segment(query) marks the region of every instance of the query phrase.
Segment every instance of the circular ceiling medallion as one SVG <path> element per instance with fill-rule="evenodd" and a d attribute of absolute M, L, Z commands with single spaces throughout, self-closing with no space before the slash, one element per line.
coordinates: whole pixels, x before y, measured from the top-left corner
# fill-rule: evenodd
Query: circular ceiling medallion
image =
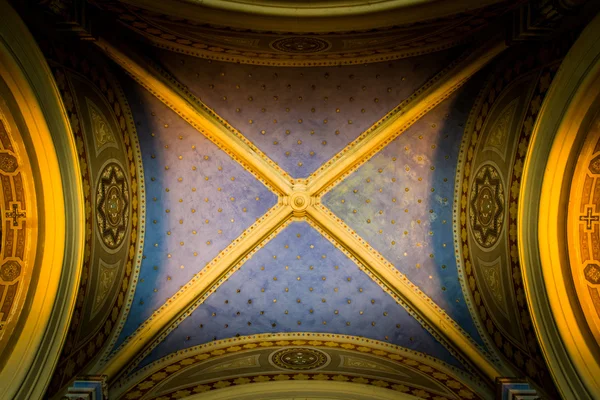
<path fill-rule="evenodd" d="M 310 370 L 319 368 L 324 366 L 328 363 L 329 359 L 326 353 L 315 349 L 303 348 L 285 348 L 272 353 L 270 357 L 272 364 L 281 369 L 290 370 Z"/>
<path fill-rule="evenodd" d="M 496 168 L 491 165 L 484 165 L 478 171 L 476 175 L 471 189 L 470 200 L 470 221 L 473 234 L 478 244 L 485 248 L 493 246 L 497 241 L 502 230 L 504 217 L 504 188 L 499 173 Z"/>
<path fill-rule="evenodd" d="M 20 264 L 16 261 L 11 260 L 3 264 L 0 268 L 0 276 L 4 282 L 9 282 L 15 280 L 19 276 L 21 272 L 21 268 Z"/>
<path fill-rule="evenodd" d="M 16 157 L 6 152 L 2 152 L 4 153 L 0 153 L 0 170 L 5 171 L 3 172 L 10 173 L 15 172 L 18 167 L 18 163 Z"/>
<path fill-rule="evenodd" d="M 331 47 L 331 43 L 320 38 L 299 36 L 300 37 L 291 37 L 278 39 L 270 43 L 270 46 L 275 50 L 287 53 L 295 53 L 299 54 L 316 53 L 324 51 Z"/>
<path fill-rule="evenodd" d="M 304 192 L 296 192 L 291 195 L 291 199 L 290 204 L 293 210 L 297 212 L 301 212 L 306 210 L 310 204 L 310 198 L 308 194 Z"/>
<path fill-rule="evenodd" d="M 107 247 L 114 250 L 122 243 L 126 233 L 129 221 L 129 190 L 127 180 L 123 170 L 117 163 L 109 163 L 102 171 L 97 187 L 96 206 L 97 211 L 96 215 L 98 228 L 103 242 Z"/>

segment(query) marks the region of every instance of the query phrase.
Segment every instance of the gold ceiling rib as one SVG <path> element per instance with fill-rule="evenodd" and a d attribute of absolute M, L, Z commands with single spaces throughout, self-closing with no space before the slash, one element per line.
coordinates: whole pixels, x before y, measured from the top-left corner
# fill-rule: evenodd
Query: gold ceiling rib
<path fill-rule="evenodd" d="M 139 83 L 191 125 L 228 154 L 259 179 L 279 196 L 291 194 L 291 179 L 288 174 L 279 167 L 263 153 L 211 110 L 199 101 L 192 102 L 189 95 L 183 86 L 171 80 L 159 71 L 145 63 L 145 66 L 105 40 L 101 38 L 93 42 L 97 45 Z"/>
<path fill-rule="evenodd" d="M 430 110 L 449 96 L 492 59 L 507 47 L 499 40 L 480 47 L 444 71 L 443 76 L 437 75 L 405 103 L 390 113 L 334 157 L 321 169 L 307 180 L 293 179 L 257 148 L 221 118 L 192 95 L 180 84 L 153 67 L 145 67 L 105 40 L 99 39 L 95 43 L 145 88 L 222 149 L 280 196 L 279 203 L 237 239 L 234 246 L 229 246 L 202 273 L 202 279 L 197 275 L 152 315 L 117 351 L 105 364 L 98 363 L 91 372 L 106 374 L 113 380 L 140 352 L 157 343 L 156 339 L 167 331 L 172 322 L 189 313 L 196 307 L 197 300 L 227 275 L 229 271 L 273 232 L 292 218 L 306 219 L 326 232 L 370 270 L 374 277 L 392 289 L 416 315 L 459 354 L 470 361 L 485 376 L 493 381 L 496 377 L 512 375 L 512 371 L 505 366 L 498 367 L 491 362 L 482 351 L 451 318 L 425 295 L 359 239 L 350 234 L 343 223 L 332 216 L 319 202 L 319 198 L 350 173 L 355 170 Z"/>
<path fill-rule="evenodd" d="M 226 274 L 264 240 L 272 232 L 288 221 L 291 215 L 289 207 L 276 205 L 265 218 L 259 220 L 242 234 L 241 239 L 234 241 L 235 245 L 231 245 L 202 270 L 201 274 L 197 274 L 162 306 L 132 334 L 130 338 L 120 346 L 116 352 L 105 365 L 97 364 L 93 367 L 91 373 L 107 375 L 112 379 L 152 342 L 173 322 L 194 308 L 194 302 L 203 296 L 220 280 L 224 280 Z"/>
<path fill-rule="evenodd" d="M 314 173 L 307 180 L 307 190 L 313 196 L 321 197 L 343 178 L 355 170 L 407 129 L 424 115 L 448 97 L 464 84 L 467 80 L 507 47 L 504 41 L 496 40 L 487 43 L 472 51 L 458 62 L 440 72 L 413 95 L 402 103 L 367 130 Z"/>
<path fill-rule="evenodd" d="M 367 131 L 350 144 L 316 173 L 307 180 L 307 189 L 311 195 L 319 199 L 345 177 L 357 169 L 429 111 L 443 101 L 464 84 L 467 80 L 507 47 L 505 43 L 499 40 L 493 44 L 482 46 L 454 65 L 447 71 L 443 71 L 424 86 L 425 90 L 419 90 L 414 98 L 392 111 L 379 122 L 375 124 L 375 129 Z M 471 361 L 484 375 L 493 380 L 499 376 L 508 376 L 512 374 L 509 368 L 503 366 L 499 369 L 490 362 L 478 345 L 468 338 L 458 324 L 426 297 L 423 293 L 389 265 L 385 259 L 350 233 L 344 223 L 334 216 L 322 205 L 316 201 L 315 206 L 308 208 L 307 212 L 312 222 L 328 233 L 371 271 L 378 278 L 384 282 L 401 298 L 405 300 L 409 307 L 440 335 Z M 441 74 L 444 74 L 444 79 L 439 79 Z"/>
<path fill-rule="evenodd" d="M 442 343 L 450 344 L 459 359 L 465 359 L 471 362 L 482 375 L 493 381 L 498 377 L 514 375 L 510 369 L 504 366 L 497 366 L 490 362 L 481 348 L 471 339 L 464 332 L 457 323 L 450 318 L 445 312 L 423 293 L 402 274 L 391 266 L 383 257 L 377 256 L 373 250 L 364 245 L 364 241 L 350 233 L 345 225 L 326 210 L 324 206 L 319 207 L 311 207 L 308 212 L 311 223 L 324 231 L 343 247 L 372 273 L 372 277 L 380 280 L 400 298 L 405 303 L 409 313 L 414 314 L 429 327 L 433 330 L 434 336 L 441 337 Z"/>

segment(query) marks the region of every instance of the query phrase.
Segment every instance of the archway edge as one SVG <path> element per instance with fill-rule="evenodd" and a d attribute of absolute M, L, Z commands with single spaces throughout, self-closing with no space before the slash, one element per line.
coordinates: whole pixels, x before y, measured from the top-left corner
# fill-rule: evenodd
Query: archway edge
<path fill-rule="evenodd" d="M 26 128 L 28 155 L 34 166 L 33 178 L 38 196 L 36 201 L 38 210 L 38 251 L 35 261 L 34 269 L 36 275 L 27 294 L 29 307 L 19 318 L 20 329 L 12 350 L 5 360 L 0 376 L 0 392 L 7 398 L 23 399 L 42 398 L 61 351 L 75 304 L 83 257 L 85 228 L 83 190 L 76 147 L 67 116 L 57 87 L 43 55 L 33 37 L 19 16 L 5 0 L 0 0 L 0 13 L 3 17 L 3 22 L 0 26 L 0 73 L 13 96 Z"/>
<path fill-rule="evenodd" d="M 418 397 L 388 389 L 354 383 L 342 382 L 296 381 L 280 382 L 268 382 L 229 387 L 211 392 L 195 394 L 186 399 L 191 400 L 247 400 L 262 399 L 266 400 L 303 399 L 314 400 L 318 399 L 327 400 L 414 400 Z"/>
<path fill-rule="evenodd" d="M 582 130 L 588 122 L 589 111 L 600 95 L 600 14 L 592 20 L 569 51 L 553 80 L 533 130 L 524 168 L 519 198 L 518 225 L 519 256 L 526 295 L 534 326 L 544 355 L 563 398 L 597 398 L 600 394 L 600 365 L 597 361 L 598 346 L 593 339 L 578 304 L 571 301 L 574 289 L 571 281 L 566 234 L 566 219 L 570 186 L 574 166 L 582 139 Z"/>
<path fill-rule="evenodd" d="M 360 0 L 302 1 L 259 0 L 250 2 L 234 0 L 185 0 L 178 2 L 178 7 L 172 7 L 166 2 L 158 0 L 125 0 L 124 3 L 154 12 L 217 26 L 227 26 L 258 31 L 272 31 L 302 33 L 323 33 L 378 29 L 446 17 L 500 3 L 502 0 L 470 0 L 438 1 L 433 8 L 430 0 L 391 0 L 369 1 Z"/>

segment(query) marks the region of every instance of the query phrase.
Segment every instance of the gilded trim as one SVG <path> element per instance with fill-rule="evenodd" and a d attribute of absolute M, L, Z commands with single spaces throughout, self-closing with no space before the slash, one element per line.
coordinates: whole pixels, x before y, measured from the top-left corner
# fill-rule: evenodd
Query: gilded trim
<path fill-rule="evenodd" d="M 406 130 L 424 115 L 461 87 L 467 80 L 507 47 L 500 41 L 493 41 L 484 44 L 475 50 L 468 51 L 443 70 L 437 74 L 414 93 L 373 125 L 331 159 L 325 163 L 306 180 L 307 190 L 313 195 L 319 198 L 323 196 L 345 178 L 353 172 Z"/>
<path fill-rule="evenodd" d="M 336 373 L 324 373 L 307 372 L 303 373 L 294 373 L 264 374 L 246 375 L 242 377 L 225 379 L 217 379 L 197 385 L 192 385 L 161 394 L 159 400 L 175 400 L 195 394 L 204 393 L 229 387 L 268 382 L 298 381 L 305 382 L 313 381 L 346 382 L 389 389 L 396 392 L 409 394 L 421 398 L 433 398 L 437 400 L 449 400 L 450 398 L 422 388 L 400 384 L 390 380 L 382 378 L 373 378 L 350 374 Z M 458 397 L 452 397 L 455 399 L 459 398 L 464 399 L 477 399 L 476 394 L 464 386 L 459 386 L 461 389 L 455 393 Z M 143 393 L 140 389 L 128 392 L 124 397 L 127 400 L 142 399 Z M 155 382 L 152 380 L 145 380 L 142 384 L 150 385 Z M 146 399 L 157 398 L 153 396 L 144 398 Z"/>
<path fill-rule="evenodd" d="M 219 29 L 214 26 L 231 24 L 231 15 L 227 15 L 228 23 L 204 24 L 187 18 L 197 10 L 193 8 L 185 15 L 173 22 L 169 16 L 174 10 L 161 10 L 148 17 L 143 9 L 120 2 L 102 2 L 97 5 L 116 15 L 120 24 L 139 35 L 154 46 L 171 51 L 211 60 L 269 66 L 301 67 L 361 64 L 388 61 L 427 54 L 448 49 L 472 41 L 475 32 L 484 31 L 494 19 L 508 12 L 515 5 L 508 2 L 497 2 L 501 4 L 478 4 L 479 8 L 473 7 L 467 11 L 433 20 L 422 21 L 429 28 L 426 33 L 411 31 L 411 23 L 403 26 L 393 22 L 380 30 L 369 28 L 362 31 L 356 26 L 364 25 L 365 20 L 374 21 L 363 16 L 354 22 L 351 28 L 341 30 L 346 32 L 307 33 L 303 35 L 289 33 L 289 28 L 295 28 L 298 20 L 285 24 L 286 28 L 278 32 L 265 27 L 264 17 L 259 26 L 265 30 L 244 29 L 253 38 L 253 42 L 244 44 L 235 43 L 236 30 Z M 299 38 L 305 42 L 314 41 L 327 44 L 326 48 L 311 52 L 282 51 L 272 47 L 273 43 L 282 40 Z M 173 23 L 184 26 L 184 31 L 207 29 L 206 40 L 194 35 L 186 34 L 172 28 Z M 361 40 L 371 43 L 370 47 L 356 48 L 348 47 L 346 43 Z M 325 26 L 330 27 L 340 26 L 341 21 L 331 24 L 322 21 L 312 25 L 319 30 Z M 257 16 L 240 14 L 235 20 L 247 20 Z M 223 11 L 212 8 L 209 13 L 214 16 Z M 161 24 L 160 20 L 171 20 L 171 27 Z M 323 19 L 324 8 L 319 6 L 319 20 Z M 308 20 L 301 24 L 305 30 L 312 23 Z M 397 40 L 380 40 L 395 35 Z M 301 12 L 302 8 L 294 7 L 294 13 Z M 389 14 L 383 13 L 384 17 L 389 18 Z M 371 44 L 378 39 L 381 43 Z M 370 3 L 369 8 L 373 9 L 374 5 Z M 332 46 L 331 41 L 338 45 Z M 282 24 L 279 18 L 277 23 Z"/>
<path fill-rule="evenodd" d="M 489 356 L 486 350 L 482 348 L 442 309 L 382 256 L 368 245 L 366 241 L 360 237 L 324 206 L 320 205 L 309 210 L 309 222 L 322 234 L 348 256 L 356 262 L 367 274 L 402 306 L 456 357 L 463 362 L 470 361 L 477 368 L 473 369 L 465 362 L 466 367 L 477 373 L 481 373 L 492 381 L 497 377 L 506 375 L 509 371 L 504 368 L 499 368 L 489 361 Z"/>
<path fill-rule="evenodd" d="M 480 326 L 485 326 L 486 330 L 480 330 L 483 339 L 496 354 L 502 354 L 510 363 L 538 381 L 545 369 L 539 349 L 531 344 L 535 335 L 532 324 L 522 323 L 521 326 L 525 334 L 526 347 L 522 348 L 505 335 L 502 329 L 498 328 L 479 292 L 480 288 L 475 277 L 474 262 L 471 258 L 470 247 L 474 243 L 468 243 L 469 222 L 467 218 L 467 211 L 469 207 L 470 183 L 475 172 L 473 168 L 474 155 L 494 102 L 500 97 L 500 92 L 516 79 L 526 73 L 536 71 L 536 83 L 532 96 L 527 102 L 527 110 L 520 126 L 520 132 L 517 139 L 518 145 L 515 158 L 511 163 L 510 180 L 505 188 L 508 200 L 505 207 L 508 215 L 506 229 L 509 233 L 511 282 L 514 287 L 515 296 L 522 299 L 518 304 L 519 314 L 525 322 L 529 315 L 521 281 L 516 236 L 517 210 L 518 194 L 522 170 L 519 166 L 523 164 L 529 141 L 529 137 L 539 109 L 532 104 L 534 97 L 541 104 L 557 67 L 557 63 L 546 65 L 539 57 L 532 57 L 527 69 L 523 72 L 523 67 L 514 63 L 500 72 L 484 86 L 467 122 L 459 156 L 459 170 L 456 175 L 454 216 L 456 257 L 464 293 L 473 316 Z M 496 356 L 498 362 L 506 363 Z"/>
<path fill-rule="evenodd" d="M 98 329 L 81 343 L 76 343 L 77 334 L 80 330 L 85 297 L 90 286 L 88 280 L 91 276 L 91 258 L 93 235 L 93 211 L 91 187 L 90 160 L 84 144 L 84 131 L 78 109 L 71 100 L 67 108 L 73 133 L 77 146 L 81 168 L 81 178 L 84 188 L 86 221 L 85 226 L 86 238 L 84 260 L 82 264 L 82 276 L 78 292 L 74 318 L 69 329 L 69 333 L 58 366 L 58 371 L 53 376 L 50 391 L 57 391 L 76 375 L 82 367 L 96 358 L 100 352 L 110 350 L 111 343 L 107 340 L 112 331 L 114 343 L 123 325 L 132 300 L 142 259 L 142 251 L 144 243 L 145 217 L 145 189 L 141 154 L 134 122 L 123 92 L 117 81 L 105 71 L 101 71 L 96 75 L 92 70 L 83 66 L 84 62 L 75 62 L 71 65 L 74 69 L 74 73 L 81 74 L 96 84 L 102 80 L 106 81 L 105 85 L 100 84 L 98 88 L 110 103 L 110 109 L 121 109 L 125 124 L 118 124 L 124 147 L 125 154 L 131 154 L 131 158 L 125 170 L 129 172 L 129 178 L 131 183 L 132 201 L 131 231 L 127 242 L 130 248 L 124 261 L 124 272 L 118 295 L 110 306 L 112 311 Z M 64 99 L 74 99 L 73 90 L 66 77 L 66 71 L 71 71 L 70 67 L 64 66 L 52 59 L 51 63 L 58 86 Z M 113 96 L 107 94 L 112 90 Z"/>
<path fill-rule="evenodd" d="M 290 206 L 284 206 L 277 204 L 254 224 L 247 229 L 233 242 L 199 272 L 185 285 L 159 308 L 111 354 L 105 354 L 100 363 L 93 368 L 92 373 L 102 373 L 114 378 L 120 371 L 126 374 L 133 368 L 159 343 L 189 315 L 232 274 L 240 268 L 242 264 L 290 223 L 291 210 Z"/>
<path fill-rule="evenodd" d="M 285 380 L 281 381 L 259 382 L 251 385 L 233 386 L 222 389 L 192 395 L 186 400 L 226 400 L 234 398 L 238 400 L 250 400 L 259 399 L 263 400 L 274 399 L 279 400 L 293 396 L 303 398 L 310 398 L 315 396 L 329 398 L 333 396 L 356 400 L 415 400 L 413 395 L 372 385 L 364 385 L 352 382 L 326 381 L 313 380 L 308 382 L 304 380 Z M 433 400 L 440 400 L 440 398 L 433 397 Z"/>
<path fill-rule="evenodd" d="M 21 323 L 19 334 L 24 340 L 17 340 L 13 352 L 0 373 L 0 391 L 6 398 L 41 398 L 45 392 L 67 334 L 69 324 L 75 304 L 77 287 L 80 279 L 84 248 L 84 212 L 83 189 L 76 147 L 62 102 L 51 72 L 34 39 L 15 11 L 5 1 L 0 0 L 0 13 L 4 18 L 0 28 L 0 69 L 21 113 L 28 132 L 27 147 L 29 156 L 36 159 L 37 169 L 34 178 L 37 187 L 44 195 L 38 199 L 39 221 L 42 238 L 37 247 L 41 254 L 36 260 L 37 280 L 31 287 L 31 301 L 28 315 Z"/>
<path fill-rule="evenodd" d="M 427 355 L 395 345 L 361 337 L 333 334 L 298 332 L 293 333 L 263 334 L 226 339 L 212 342 L 173 353 L 148 365 L 124 379 L 119 381 L 114 385 L 112 394 L 119 398 L 132 399 L 144 398 L 145 393 L 165 379 L 181 370 L 209 359 L 258 348 L 270 348 L 275 349 L 288 346 L 307 346 L 324 349 L 339 348 L 359 354 L 370 354 L 415 368 L 448 388 L 460 398 L 479 398 L 474 394 L 484 392 L 481 381 L 473 380 L 471 376 L 456 368 Z M 305 378 L 301 376 L 296 378 L 293 376 L 304 375 L 319 381 L 318 373 L 288 374 L 282 373 L 256 380 L 242 381 L 233 384 L 247 384 L 253 382 L 287 380 L 285 377 L 300 380 Z M 379 379 L 371 379 L 367 381 L 357 380 L 357 375 L 347 376 L 349 381 L 394 389 L 393 384 L 383 380 L 387 385 L 373 383 Z M 228 386 L 222 385 L 212 382 L 208 388 L 201 388 L 202 392 Z M 336 381 L 334 375 L 324 374 L 323 380 Z M 347 381 L 340 377 L 339 381 Z M 407 392 L 415 389 L 408 388 Z M 282 375 L 284 378 L 275 378 Z"/>
<path fill-rule="evenodd" d="M 547 363 L 552 366 L 553 378 L 563 398 L 594 399 L 600 396 L 600 366 L 598 362 L 598 346 L 583 320 L 579 306 L 565 300 L 574 295 L 571 279 L 564 274 L 570 274 L 565 221 L 574 162 L 580 143 L 579 131 L 586 119 L 586 114 L 600 95 L 600 16 L 597 15 L 581 34 L 564 59 L 548 91 L 547 98 L 542 105 L 537 122 L 533 127 L 524 167 L 518 201 L 517 238 L 523 284 L 536 333 Z"/>
<path fill-rule="evenodd" d="M 238 131 L 232 127 L 221 117 L 195 97 L 173 78 L 151 66 L 146 68 L 106 41 L 100 39 L 95 42 L 107 55 L 124 68 L 127 73 L 135 80 L 201 133 L 229 155 L 275 193 L 279 195 L 289 195 L 291 179 L 287 173 L 271 160 Z"/>
<path fill-rule="evenodd" d="M 0 331 L 0 365 L 11 349 L 10 339 L 13 334 L 26 301 L 31 280 L 35 275 L 34 264 L 38 238 L 38 231 L 44 227 L 38 225 L 38 200 L 33 179 L 32 166 L 25 147 L 25 140 L 16 120 L 21 116 L 11 114 L 10 106 L 5 109 L 8 115 L 2 113 L 4 107 L 0 103 L 0 139 L 2 149 L 0 167 L 0 208 L 2 251 L 0 258 Z M 0 101 L 9 99 L 2 98 L 5 93 L 0 93 Z"/>

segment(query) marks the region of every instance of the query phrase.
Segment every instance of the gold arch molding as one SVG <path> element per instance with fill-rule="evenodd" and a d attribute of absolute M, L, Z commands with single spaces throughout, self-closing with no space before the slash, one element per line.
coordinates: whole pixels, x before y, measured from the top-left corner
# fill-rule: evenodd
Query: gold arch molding
<path fill-rule="evenodd" d="M 298 381 L 280 382 L 256 383 L 250 386 L 236 386 L 209 393 L 196 394 L 189 397 L 188 400 L 252 400 L 258 398 L 268 400 L 285 400 L 298 397 L 304 400 L 417 400 L 418 397 L 404 393 L 392 392 L 387 389 L 374 386 L 358 385 L 346 382 Z"/>
<path fill-rule="evenodd" d="M 34 263 L 37 245 L 39 227 L 38 222 L 36 200 L 37 196 L 33 179 L 33 170 L 25 145 L 26 128 L 19 124 L 23 117 L 8 88 L 6 81 L 0 78 L 0 141 L 2 145 L 0 152 L 0 179 L 2 183 L 2 191 L 0 195 L 0 218 L 2 222 L 2 252 L 0 258 L 0 346 L 4 353 L 10 353 L 11 335 L 15 330 L 21 311 L 24 307 L 26 294 L 34 273 Z"/>
<path fill-rule="evenodd" d="M 397 396 L 407 395 L 421 398 L 472 399 L 491 394 L 489 389 L 480 380 L 474 379 L 463 371 L 417 352 L 379 341 L 352 336 L 301 332 L 301 333 L 262 334 L 216 341 L 181 351 L 159 360 L 114 383 L 111 388 L 111 397 L 129 399 L 155 399 L 172 400 L 200 393 L 210 397 L 213 392 L 218 397 L 225 387 L 246 387 L 235 394 L 251 393 L 256 384 L 265 383 L 269 384 L 303 382 L 312 385 L 325 382 L 332 384 L 343 383 L 375 389 L 382 389 Z M 287 362 L 281 360 L 280 355 L 289 355 Z"/>
<path fill-rule="evenodd" d="M 470 0 L 458 2 L 440 1 L 433 8 L 428 0 L 384 0 L 376 1 L 354 0 L 287 1 L 275 0 L 244 1 L 236 0 L 180 0 L 176 8 L 160 0 L 126 0 L 122 2 L 156 13 L 160 13 L 214 25 L 230 26 L 240 29 L 292 32 L 297 33 L 369 30 L 403 24 L 410 24 L 426 20 L 446 17 L 470 10 L 476 9 L 502 2 L 502 0 Z"/>
<path fill-rule="evenodd" d="M 471 296 L 471 302 L 485 327 L 489 340 L 488 345 L 506 360 L 542 386 L 552 385 L 552 380 L 538 345 L 532 345 L 531 338 L 535 338 L 535 331 L 529 319 L 529 311 L 523 290 L 517 243 L 518 190 L 520 186 L 522 169 L 534 122 L 538 117 L 540 105 L 548 92 L 548 88 L 566 50 L 566 45 L 555 46 L 556 56 L 546 60 L 533 56 L 534 61 L 525 68 L 518 68 L 515 61 L 522 56 L 517 53 L 508 55 L 498 62 L 480 93 L 466 125 L 460 156 L 461 173 L 457 177 L 455 199 L 455 219 L 461 222 L 455 236 L 460 244 L 456 260 L 464 266 L 466 286 L 463 291 Z M 545 49 L 542 45 L 538 51 L 542 53 Z M 521 324 L 510 323 L 517 319 Z M 491 213 L 482 219 L 485 212 Z"/>
<path fill-rule="evenodd" d="M 525 289 L 535 328 L 547 363 L 558 367 L 552 369 L 554 379 L 564 398 L 592 399 L 600 397 L 600 349 L 598 345 L 598 306 L 594 265 L 598 262 L 597 216 L 597 198 L 589 194 L 595 186 L 598 131 L 598 113 L 600 109 L 600 17 L 596 16 L 571 48 L 551 85 L 533 132 L 523 171 L 523 179 L 519 196 L 518 235 L 520 257 Z"/>
<path fill-rule="evenodd" d="M 3 0 L 0 4 L 0 13 L 5 19 L 0 28 L 0 177 L 2 183 L 1 212 L 3 244 L 0 265 L 0 286 L 2 306 L 0 336 L 0 390 L 4 397 L 18 399 L 42 398 L 64 340 L 74 305 L 75 295 L 80 272 L 78 267 L 83 260 L 83 194 L 75 146 L 58 92 L 48 66 L 35 41 L 14 10 Z M 6 299 L 11 296 L 13 300 L 11 305 Z"/>
<path fill-rule="evenodd" d="M 102 349 L 109 346 L 113 339 L 110 332 L 120 332 L 115 327 L 121 315 L 127 312 L 130 304 L 125 300 L 133 294 L 141 260 L 145 225 L 145 187 L 135 124 L 123 91 L 103 60 L 91 57 L 80 48 L 81 52 L 75 51 L 67 61 L 59 55 L 66 53 L 58 40 L 51 49 L 45 46 L 44 50 L 65 106 L 76 143 L 81 170 L 80 180 L 85 188 L 90 188 L 84 194 L 86 235 L 84 256 L 73 319 L 54 374 L 47 392 L 54 394 L 79 374 L 81 369 L 75 367 L 84 366 L 94 360 Z"/>
<path fill-rule="evenodd" d="M 598 150 L 600 137 L 600 116 L 597 110 L 592 108 L 586 117 L 589 121 L 587 137 L 579 154 L 576 164 L 569 201 L 570 205 L 567 216 L 567 233 L 571 266 L 571 274 L 577 295 L 589 327 L 597 342 L 600 343 L 600 297 L 598 289 L 600 282 L 600 256 L 599 251 L 600 242 L 597 229 L 600 218 L 598 213 L 600 205 L 595 194 L 600 184 L 597 180 L 600 166 Z"/>
<path fill-rule="evenodd" d="M 147 0 L 130 0 L 125 2 L 110 0 L 96 3 L 99 7 L 112 14 L 122 27 L 139 35 L 155 47 L 211 60 L 273 66 L 319 66 L 360 64 L 386 61 L 426 54 L 452 48 L 459 45 L 472 42 L 477 33 L 484 36 L 495 35 L 492 21 L 514 9 L 514 2 L 499 2 L 494 0 L 478 1 L 469 0 L 460 2 L 441 1 L 433 8 L 421 0 L 394 0 L 378 2 L 343 1 L 321 2 L 302 2 L 303 6 L 295 6 L 289 2 L 267 1 L 260 3 L 231 1 L 183 2 L 176 8 L 166 2 Z M 389 6 L 393 9 L 358 16 L 342 15 L 359 3 L 363 9 L 382 10 Z M 315 18 L 309 13 L 318 13 Z"/>

